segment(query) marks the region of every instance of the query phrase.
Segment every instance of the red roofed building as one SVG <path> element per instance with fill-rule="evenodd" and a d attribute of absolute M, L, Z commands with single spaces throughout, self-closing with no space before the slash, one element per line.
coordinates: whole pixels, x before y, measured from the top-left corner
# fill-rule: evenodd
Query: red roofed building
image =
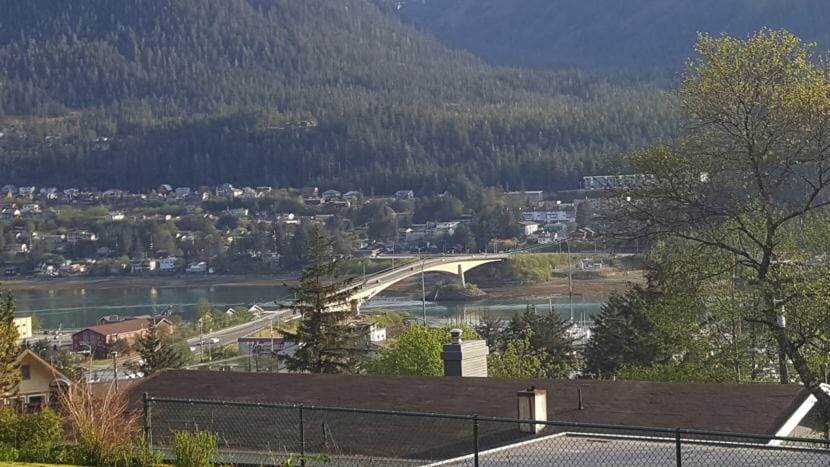
<path fill-rule="evenodd" d="M 91 351 L 97 356 L 105 356 L 110 346 L 120 340 L 131 347 L 139 337 L 145 335 L 153 322 L 165 328 L 172 333 L 174 326 L 169 320 L 161 317 L 150 317 L 142 316 L 103 324 L 86 328 L 72 335 L 72 350 L 77 352 L 86 351 Z"/>

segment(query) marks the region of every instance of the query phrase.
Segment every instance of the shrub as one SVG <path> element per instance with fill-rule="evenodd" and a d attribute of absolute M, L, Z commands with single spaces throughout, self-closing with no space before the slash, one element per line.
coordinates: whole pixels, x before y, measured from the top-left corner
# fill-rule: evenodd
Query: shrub
<path fill-rule="evenodd" d="M 15 447 L 17 443 L 17 430 L 18 416 L 12 409 L 0 409 L 0 444 L 6 444 L 12 447 Z"/>
<path fill-rule="evenodd" d="M 11 445 L 0 441 L 0 462 L 16 462 L 19 458 L 19 451 Z"/>
<path fill-rule="evenodd" d="M 50 459 L 50 453 L 53 446 L 62 442 L 63 438 L 63 431 L 61 418 L 49 409 L 45 409 L 41 412 L 33 414 L 18 415 L 9 409 L 0 410 L 0 444 L 7 447 L 3 455 L 9 456 L 13 453 L 15 458 L 26 461 L 45 462 Z M 13 452 L 8 450 L 13 448 Z"/>
<path fill-rule="evenodd" d="M 75 444 L 61 444 L 53 447 L 50 452 L 48 461 L 52 463 L 61 464 L 84 465 L 88 463 L 87 456 L 85 450 L 82 446 Z"/>
<path fill-rule="evenodd" d="M 128 412 L 128 403 L 125 393 L 116 393 L 111 385 L 105 394 L 98 396 L 86 385 L 78 384 L 61 393 L 62 402 L 67 414 L 67 418 L 74 440 L 86 455 L 87 462 L 96 465 L 124 465 L 132 461 L 125 459 L 139 438 L 139 413 Z"/>
<path fill-rule="evenodd" d="M 37 413 L 19 416 L 16 428 L 19 438 L 21 447 L 31 444 L 46 445 L 51 446 L 62 442 L 64 434 L 61 417 L 54 413 L 51 409 L 46 408 Z"/>
<path fill-rule="evenodd" d="M 174 434 L 173 447 L 176 459 L 175 465 L 179 467 L 202 467 L 211 466 L 212 464 L 218 438 L 217 434 L 211 432 L 197 431 L 195 432 L 177 432 Z"/>

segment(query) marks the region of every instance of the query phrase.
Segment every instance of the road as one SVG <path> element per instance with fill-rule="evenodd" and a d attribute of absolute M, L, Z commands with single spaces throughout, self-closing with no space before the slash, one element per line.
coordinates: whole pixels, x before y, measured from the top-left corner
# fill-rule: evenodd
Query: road
<path fill-rule="evenodd" d="M 265 314 L 249 322 L 239 325 L 209 333 L 199 336 L 187 339 L 187 344 L 199 350 L 200 340 L 206 343 L 215 338 L 219 341 L 210 345 L 221 346 L 233 343 L 236 343 L 238 338 L 249 335 L 267 326 L 271 323 L 275 323 L 280 319 L 284 319 L 293 316 L 291 309 L 282 309 L 277 311 Z"/>

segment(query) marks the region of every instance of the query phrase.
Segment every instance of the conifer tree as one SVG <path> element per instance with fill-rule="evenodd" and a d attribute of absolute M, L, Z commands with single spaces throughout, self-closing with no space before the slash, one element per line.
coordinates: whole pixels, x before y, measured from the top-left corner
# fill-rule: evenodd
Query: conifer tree
<path fill-rule="evenodd" d="M 185 360 L 185 358 L 181 351 L 175 345 L 170 336 L 153 318 L 147 334 L 138 339 L 136 347 L 143 361 L 140 367 L 145 376 L 149 376 L 157 372 L 167 368 L 176 368 L 181 367 Z"/>
<path fill-rule="evenodd" d="M 21 377 L 15 362 L 20 351 L 19 345 L 17 344 L 18 334 L 17 328 L 14 323 L 14 317 L 16 308 L 14 298 L 11 292 L 7 292 L 6 297 L 0 297 L 0 394 L 4 394 L 14 389 L 17 385 Z"/>
<path fill-rule="evenodd" d="M 336 281 L 337 261 L 333 256 L 331 240 L 321 227 L 316 226 L 312 232 L 306 256 L 308 263 L 303 272 L 299 287 L 293 289 L 296 294 L 296 300 L 290 307 L 301 316 L 301 322 L 296 332 L 291 336 L 298 344 L 298 350 L 292 355 L 285 355 L 281 357 L 290 371 L 318 373 L 354 373 L 358 371 L 363 358 L 367 352 L 367 337 L 365 333 L 350 325 L 348 321 L 353 312 L 348 301 L 348 293 L 342 290 L 348 285 L 348 281 Z"/>

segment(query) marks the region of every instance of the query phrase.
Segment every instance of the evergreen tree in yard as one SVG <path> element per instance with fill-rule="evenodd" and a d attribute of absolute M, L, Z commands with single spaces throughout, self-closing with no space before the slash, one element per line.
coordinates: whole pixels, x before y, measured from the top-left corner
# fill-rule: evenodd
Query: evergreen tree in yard
<path fill-rule="evenodd" d="M 20 380 L 20 374 L 15 364 L 15 361 L 20 351 L 20 347 L 17 343 L 18 336 L 18 332 L 13 320 L 16 308 L 14 298 L 10 291 L 4 297 L 0 297 L 0 394 L 3 394 L 14 389 Z"/>
<path fill-rule="evenodd" d="M 185 362 L 185 358 L 180 349 L 176 347 L 170 335 L 153 320 L 152 321 L 147 334 L 140 338 L 137 342 L 136 347 L 143 361 L 140 368 L 146 377 L 167 368 L 179 368 Z"/>
<path fill-rule="evenodd" d="M 358 371 L 361 362 L 367 351 L 367 336 L 347 322 L 352 315 L 347 292 L 340 292 L 349 282 L 334 280 L 337 270 L 337 263 L 332 253 L 332 242 L 320 226 L 315 226 L 309 242 L 309 248 L 307 254 L 308 263 L 303 272 L 299 287 L 293 289 L 296 294 L 296 300 L 290 307 L 301 316 L 301 322 L 296 332 L 291 336 L 298 344 L 298 348 L 294 355 L 285 355 L 281 356 L 289 370 L 293 371 L 317 373 L 354 373 Z"/>
<path fill-rule="evenodd" d="M 541 359 L 547 369 L 546 376 L 551 377 L 564 377 L 577 367 L 573 346 L 574 339 L 567 333 L 572 324 L 564 320 L 555 312 L 539 315 L 533 306 L 528 306 L 524 313 L 514 315 L 505 331 L 505 343 L 526 340 L 530 345 L 530 350 L 536 353 Z"/>
<path fill-rule="evenodd" d="M 588 343 L 585 353 L 585 368 L 587 372 L 600 377 L 609 377 L 616 374 L 622 368 L 628 366 L 649 366 L 666 358 L 661 349 L 652 323 L 645 314 L 645 309 L 655 300 L 654 292 L 636 285 L 624 294 L 613 294 L 603 307 L 592 328 L 592 337 Z"/>

